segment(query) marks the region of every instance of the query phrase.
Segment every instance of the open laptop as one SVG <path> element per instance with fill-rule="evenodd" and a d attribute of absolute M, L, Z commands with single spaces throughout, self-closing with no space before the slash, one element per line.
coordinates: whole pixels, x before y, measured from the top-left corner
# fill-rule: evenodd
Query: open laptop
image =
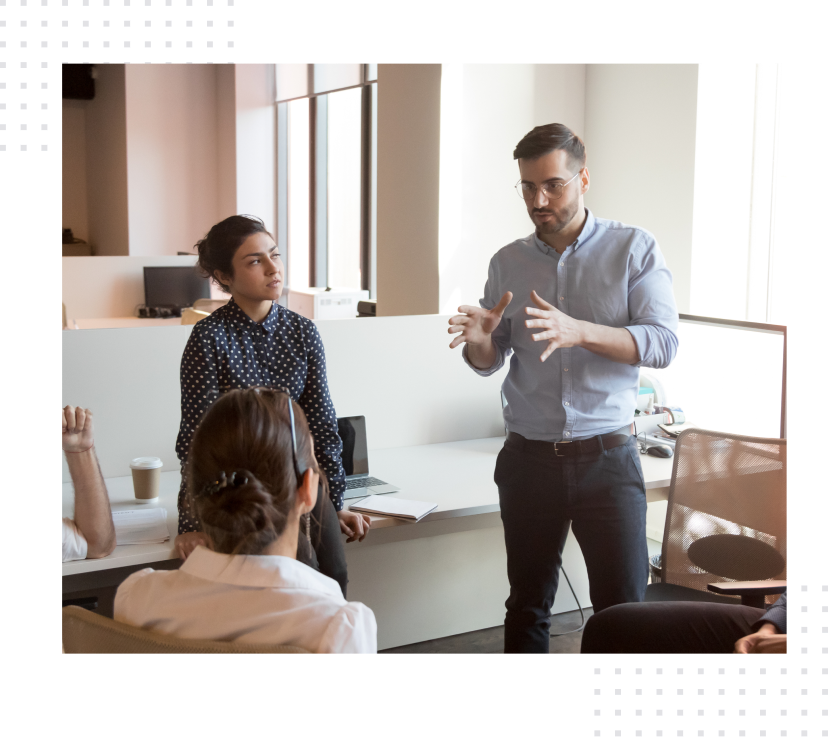
<path fill-rule="evenodd" d="M 343 443 L 342 461 L 346 476 L 346 489 L 343 498 L 347 500 L 363 497 L 374 494 L 382 494 L 398 491 L 399 488 L 369 475 L 365 416 L 352 416 L 354 417 L 337 418 L 338 431 Z"/>

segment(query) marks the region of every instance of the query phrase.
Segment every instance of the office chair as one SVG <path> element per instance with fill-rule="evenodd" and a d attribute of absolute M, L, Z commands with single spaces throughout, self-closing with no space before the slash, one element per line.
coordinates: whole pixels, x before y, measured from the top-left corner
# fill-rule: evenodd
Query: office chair
<path fill-rule="evenodd" d="M 786 581 L 742 581 L 730 583 L 712 583 L 707 585 L 710 590 L 722 594 L 741 596 L 744 602 L 746 596 L 763 598 L 769 595 L 781 594 L 787 588 L 797 588 L 817 582 L 810 580 L 802 581 L 788 580 Z M 755 648 L 751 651 L 750 655 L 773 654 L 801 654 L 800 648 L 807 647 L 823 647 L 828 648 L 828 635 L 807 633 L 799 635 L 774 635 L 759 642 Z M 821 580 L 819 584 L 828 585 L 828 580 Z"/>
<path fill-rule="evenodd" d="M 662 554 L 662 582 L 649 584 L 644 601 L 706 601 L 764 607 L 767 596 L 783 593 L 786 583 L 786 440 L 741 436 L 688 427 L 677 440 L 670 488 Z"/>
<path fill-rule="evenodd" d="M 185 639 L 141 629 L 116 621 L 76 606 L 68 606 L 62 609 L 62 630 L 64 653 L 272 653 L 309 653 L 306 649 L 285 645 L 248 644 L 194 639 Z"/>

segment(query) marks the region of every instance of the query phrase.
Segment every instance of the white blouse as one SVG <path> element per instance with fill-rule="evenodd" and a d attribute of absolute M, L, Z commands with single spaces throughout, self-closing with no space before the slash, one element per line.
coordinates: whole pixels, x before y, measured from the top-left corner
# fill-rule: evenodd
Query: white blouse
<path fill-rule="evenodd" d="M 114 619 L 128 624 L 182 638 L 292 645 L 319 653 L 373 653 L 377 652 L 376 621 L 372 611 L 361 603 L 345 601 L 336 581 L 293 559 L 281 556 L 251 555 L 224 555 L 198 545 L 177 571 L 158 571 L 148 568 L 132 574 L 119 586 L 114 603 Z"/>

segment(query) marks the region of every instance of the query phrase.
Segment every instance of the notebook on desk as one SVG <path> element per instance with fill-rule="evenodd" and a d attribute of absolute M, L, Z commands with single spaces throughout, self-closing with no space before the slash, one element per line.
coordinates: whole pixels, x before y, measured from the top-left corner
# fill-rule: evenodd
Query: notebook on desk
<path fill-rule="evenodd" d="M 343 497 L 345 500 L 398 491 L 398 487 L 376 478 L 370 476 L 368 464 L 367 437 L 365 416 L 353 416 L 351 417 L 337 418 L 338 431 L 343 443 L 342 461 L 346 476 L 346 489 Z"/>
<path fill-rule="evenodd" d="M 351 510 L 386 516 L 396 517 L 417 522 L 438 507 L 437 503 L 391 497 L 384 497 L 380 499 L 369 497 L 351 505 Z"/>

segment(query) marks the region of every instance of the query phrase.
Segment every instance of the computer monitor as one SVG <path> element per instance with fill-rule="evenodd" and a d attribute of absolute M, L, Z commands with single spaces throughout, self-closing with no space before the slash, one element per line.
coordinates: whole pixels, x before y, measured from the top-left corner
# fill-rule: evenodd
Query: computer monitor
<path fill-rule="evenodd" d="M 144 267 L 145 303 L 148 307 L 169 307 L 178 308 L 191 306 L 196 300 L 210 297 L 210 289 L 209 280 L 201 277 L 194 266 L 176 266 L 174 267 Z"/>

